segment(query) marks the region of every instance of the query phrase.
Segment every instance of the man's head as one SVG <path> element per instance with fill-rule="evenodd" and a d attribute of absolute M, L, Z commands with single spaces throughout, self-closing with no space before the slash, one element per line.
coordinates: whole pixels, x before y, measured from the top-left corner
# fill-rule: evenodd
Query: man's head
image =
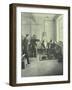
<path fill-rule="evenodd" d="M 26 34 L 26 38 L 29 40 L 30 39 L 30 35 L 28 34 Z"/>
<path fill-rule="evenodd" d="M 26 34 L 26 37 L 30 36 L 28 35 L 30 34 Z"/>

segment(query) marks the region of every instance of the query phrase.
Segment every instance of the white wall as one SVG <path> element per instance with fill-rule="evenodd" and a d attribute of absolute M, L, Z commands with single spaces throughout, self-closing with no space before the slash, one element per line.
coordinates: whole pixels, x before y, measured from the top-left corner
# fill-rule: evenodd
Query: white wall
<path fill-rule="evenodd" d="M 42 4 L 46 4 L 50 5 L 48 4 L 54 5 L 58 5 L 56 6 L 61 5 L 71 6 L 71 12 L 72 10 L 72 0 L 0 0 L 0 90 L 72 90 L 72 82 L 70 84 L 60 84 L 48 85 L 36 86 L 22 87 L 12 87 L 8 85 L 9 79 L 9 4 L 12 3 L 33 3 Z M 72 65 L 71 66 L 71 75 L 72 77 Z M 71 23 L 72 21 L 72 11 L 71 13 Z M 71 39 L 72 37 L 72 36 L 71 34 Z M 72 81 L 72 79 L 71 77 L 71 81 Z M 72 35 L 72 32 L 71 30 L 71 32 Z M 72 29 L 72 25 L 71 28 Z M 72 64 L 72 60 L 71 63 Z M 72 48 L 71 49 L 72 51 Z"/>
<path fill-rule="evenodd" d="M 22 18 L 21 16 L 22 21 L 21 19 L 22 25 L 21 23 L 22 27 L 21 29 L 22 31 L 22 36 L 26 36 L 24 35 L 29 34 L 31 36 L 35 34 L 37 37 L 37 39 L 42 40 L 42 36 L 43 32 L 46 32 L 45 38 L 46 36 L 46 40 L 48 43 L 51 39 L 55 41 L 56 41 L 56 29 L 55 25 L 56 23 L 53 16 L 51 19 L 51 17 L 48 13 L 47 17 L 46 14 L 41 14 L 43 15 L 39 14 L 33 14 L 29 13 L 31 14 L 27 13 L 23 13 L 21 14 Z"/>
<path fill-rule="evenodd" d="M 63 41 L 63 15 L 59 16 L 56 20 L 56 24 L 57 36 L 57 43 L 59 41 Z"/>

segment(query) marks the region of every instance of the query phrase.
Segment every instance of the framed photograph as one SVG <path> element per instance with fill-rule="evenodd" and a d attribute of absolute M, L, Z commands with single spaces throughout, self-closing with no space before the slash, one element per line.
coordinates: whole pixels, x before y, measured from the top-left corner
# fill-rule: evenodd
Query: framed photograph
<path fill-rule="evenodd" d="M 16 4 L 10 4 L 10 82 L 9 82 L 11 86 L 19 86 L 38 85 L 51 84 L 64 83 L 69 83 L 70 81 L 70 7 L 62 6 L 57 6 L 43 5 L 25 4 L 18 4 L 14 3 Z"/>

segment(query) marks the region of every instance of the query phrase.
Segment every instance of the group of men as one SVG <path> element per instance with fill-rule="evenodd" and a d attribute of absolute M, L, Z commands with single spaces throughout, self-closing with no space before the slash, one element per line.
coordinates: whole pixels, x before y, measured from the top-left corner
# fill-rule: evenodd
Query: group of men
<path fill-rule="evenodd" d="M 45 55 L 46 54 L 48 59 L 59 59 L 57 60 L 62 61 L 63 55 L 63 54 L 62 51 L 63 53 L 62 48 L 63 47 L 61 44 L 61 46 L 57 43 L 59 42 L 53 42 L 55 41 L 51 40 L 50 41 L 46 43 L 46 44 L 45 46 L 44 42 L 45 44 L 44 39 L 41 44 L 41 49 L 40 49 L 42 54 L 43 51 Z M 62 42 L 60 43 L 62 44 Z"/>
<path fill-rule="evenodd" d="M 29 56 L 34 57 L 36 57 L 36 46 L 37 46 L 36 42 L 40 40 L 36 39 L 36 35 L 33 35 L 30 39 L 29 34 L 26 34 L 26 35 L 22 41 L 22 55 L 24 55 L 27 60 L 27 63 L 30 64 Z"/>
<path fill-rule="evenodd" d="M 35 37 L 37 36 L 35 35 L 34 35 L 31 37 L 29 37 L 29 34 L 26 34 L 26 35 L 22 41 L 22 56 L 23 56 L 27 59 L 27 63 L 30 64 L 29 56 L 34 57 L 36 57 L 36 52 L 37 42 L 41 41 Z M 56 44 L 55 45 L 55 41 L 54 43 L 51 39 L 50 42 L 47 43 L 48 57 L 52 55 L 50 54 L 55 54 L 53 55 L 57 58 L 61 57 L 59 58 L 62 58 L 62 52 L 60 47 Z M 44 44 L 44 41 L 42 41 L 41 46 L 44 50 L 46 48 Z"/>

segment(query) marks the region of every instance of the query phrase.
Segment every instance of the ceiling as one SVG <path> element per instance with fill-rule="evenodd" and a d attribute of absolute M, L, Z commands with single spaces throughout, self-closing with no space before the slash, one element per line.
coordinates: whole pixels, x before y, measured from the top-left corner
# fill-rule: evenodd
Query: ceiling
<path fill-rule="evenodd" d="M 55 14 L 43 13 L 24 13 L 23 11 L 22 16 L 22 17 L 27 18 L 31 17 L 30 18 L 32 17 L 37 18 L 46 18 L 47 19 L 48 17 L 49 20 L 53 20 L 62 14 Z"/>

